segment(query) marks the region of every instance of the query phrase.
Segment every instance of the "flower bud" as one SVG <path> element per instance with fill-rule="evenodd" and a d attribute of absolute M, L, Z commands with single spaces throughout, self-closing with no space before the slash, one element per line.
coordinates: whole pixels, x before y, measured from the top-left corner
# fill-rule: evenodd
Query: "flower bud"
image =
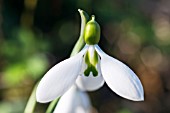
<path fill-rule="evenodd" d="M 86 24 L 84 36 L 85 43 L 89 44 L 90 45 L 98 44 L 98 43 L 100 39 L 100 28 L 99 24 L 95 21 L 95 17 L 96 16 L 92 15 L 92 19 Z"/>

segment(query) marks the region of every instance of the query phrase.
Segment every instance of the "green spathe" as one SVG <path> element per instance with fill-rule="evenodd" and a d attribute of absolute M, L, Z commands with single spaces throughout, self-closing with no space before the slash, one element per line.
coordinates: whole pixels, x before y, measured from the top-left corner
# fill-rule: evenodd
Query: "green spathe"
<path fill-rule="evenodd" d="M 98 43 L 100 39 L 100 28 L 99 24 L 95 21 L 95 17 L 96 16 L 92 15 L 92 19 L 87 23 L 85 28 L 84 39 L 87 44 L 91 45 L 98 44 Z"/>

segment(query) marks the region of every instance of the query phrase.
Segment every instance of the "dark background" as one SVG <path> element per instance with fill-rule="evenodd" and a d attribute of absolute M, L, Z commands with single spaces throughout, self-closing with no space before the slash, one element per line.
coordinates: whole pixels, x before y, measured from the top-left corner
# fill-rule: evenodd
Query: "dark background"
<path fill-rule="evenodd" d="M 100 47 L 110 55 L 122 61 L 134 70 L 140 79 L 144 87 L 145 93 L 145 102 L 135 102 L 124 99 L 118 96 L 113 92 L 106 85 L 97 91 L 93 92 L 89 92 L 94 109 L 94 113 L 169 113 L 170 111 L 170 60 L 170 1 L 166 0 L 105 0 L 101 1 L 97 0 L 0 0 L 0 80 L 0 113 L 23 113 L 27 101 L 36 82 L 43 76 L 46 71 L 56 63 L 69 57 L 72 49 L 79 36 L 80 28 L 80 17 L 78 11 L 79 8 L 85 10 L 90 15 L 95 14 L 97 20 L 101 27 L 102 32 L 101 33 Z M 35 113 L 44 113 L 48 104 L 37 104 L 35 111 Z"/>

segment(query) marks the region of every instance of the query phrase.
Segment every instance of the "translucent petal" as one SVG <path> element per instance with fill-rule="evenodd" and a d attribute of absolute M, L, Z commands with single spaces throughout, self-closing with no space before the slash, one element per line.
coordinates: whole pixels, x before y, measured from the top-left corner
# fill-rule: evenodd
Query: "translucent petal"
<path fill-rule="evenodd" d="M 123 97 L 128 99 L 136 101 L 140 101 L 144 100 L 144 93 L 142 85 L 140 81 L 134 72 L 127 66 L 118 60 L 115 59 L 109 56 L 102 51 L 98 45 L 95 45 L 96 50 L 101 57 L 101 70 L 103 77 L 107 84 L 114 92 Z"/>
<path fill-rule="evenodd" d="M 48 102 L 54 100 L 54 99 L 59 97 L 65 93 L 73 84 L 76 80 L 77 76 L 78 76 L 81 69 L 82 62 L 83 60 L 83 56 L 87 49 L 87 47 L 81 51 L 81 52 L 74 56 L 61 62 L 57 64 L 49 70 L 41 80 L 37 88 L 36 95 L 36 97 L 37 101 L 43 103 Z"/>
<path fill-rule="evenodd" d="M 72 86 L 60 99 L 54 111 L 54 113 L 89 113 L 90 111 L 91 106 L 89 98 L 87 94 L 86 93 L 79 90 L 74 86 Z"/>

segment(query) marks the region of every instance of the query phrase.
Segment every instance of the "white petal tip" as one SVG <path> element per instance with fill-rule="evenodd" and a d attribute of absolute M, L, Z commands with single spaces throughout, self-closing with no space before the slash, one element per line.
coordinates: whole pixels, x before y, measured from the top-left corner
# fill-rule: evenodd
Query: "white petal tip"
<path fill-rule="evenodd" d="M 36 92 L 36 101 L 40 103 L 47 103 L 51 101 L 53 100 L 49 98 L 48 99 L 47 95 L 43 95 L 41 91 L 40 93 L 38 89 Z"/>
<path fill-rule="evenodd" d="M 47 99 L 42 97 L 43 96 L 36 96 L 36 101 L 40 103 L 47 103 L 51 101 Z"/>
<path fill-rule="evenodd" d="M 144 101 L 144 96 L 143 96 L 136 101 Z"/>
<path fill-rule="evenodd" d="M 140 98 L 132 99 L 132 101 L 144 101 L 144 97 L 142 97 Z"/>
<path fill-rule="evenodd" d="M 118 94 L 117 92 L 118 95 L 126 99 L 133 101 L 144 101 L 144 94 L 143 90 L 141 91 L 135 91 L 130 93 L 128 92 L 124 94 L 120 93 Z"/>
<path fill-rule="evenodd" d="M 128 97 L 123 97 L 125 98 L 132 101 L 144 101 L 144 96 L 142 94 L 141 96 L 135 97 L 133 97 L 133 98 L 129 96 L 130 97 L 126 96 Z"/>

